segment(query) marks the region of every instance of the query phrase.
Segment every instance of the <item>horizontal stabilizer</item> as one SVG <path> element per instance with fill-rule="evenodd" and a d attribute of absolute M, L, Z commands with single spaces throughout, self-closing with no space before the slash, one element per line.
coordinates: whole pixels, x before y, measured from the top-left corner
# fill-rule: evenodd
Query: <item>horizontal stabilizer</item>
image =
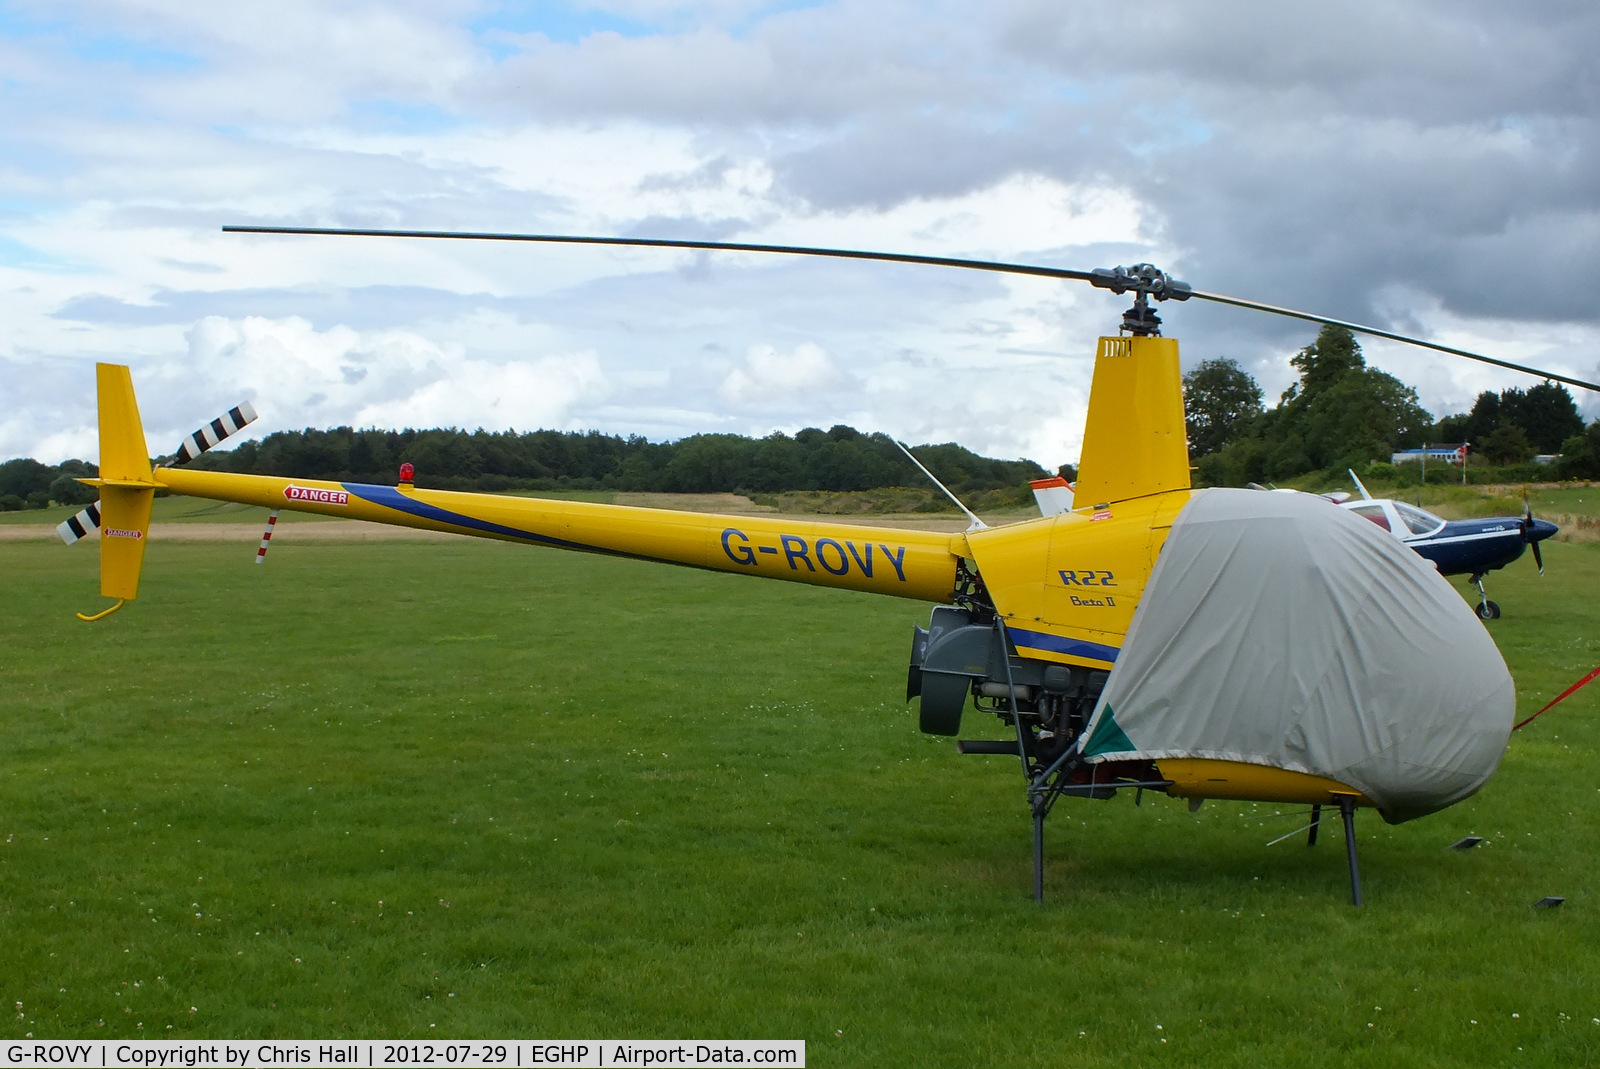
<path fill-rule="evenodd" d="M 1056 476 L 1044 479 L 1031 481 L 1030 485 L 1041 515 L 1048 517 L 1071 511 L 1073 507 L 1074 497 L 1074 486 L 1064 478 Z"/>

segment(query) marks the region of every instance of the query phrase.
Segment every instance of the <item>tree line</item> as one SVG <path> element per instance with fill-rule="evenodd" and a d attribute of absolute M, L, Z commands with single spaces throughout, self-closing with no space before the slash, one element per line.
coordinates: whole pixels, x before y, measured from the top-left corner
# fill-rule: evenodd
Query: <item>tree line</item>
<path fill-rule="evenodd" d="M 98 476 L 98 469 L 94 464 L 74 459 L 55 465 L 46 465 L 30 458 L 16 458 L 0 464 L 0 511 L 13 511 L 28 508 L 44 508 L 52 503 L 85 505 L 97 500 L 98 490 L 74 481 L 79 477 L 91 478 Z"/>
<path fill-rule="evenodd" d="M 924 478 L 886 436 L 838 426 L 754 438 L 730 434 L 704 434 L 661 443 L 592 431 L 468 432 L 453 428 L 398 431 L 344 427 L 278 432 L 229 450 L 212 450 L 193 463 L 200 468 L 283 477 L 387 483 L 405 461 L 414 465 L 420 487 L 490 491 L 576 489 L 700 493 L 726 492 L 855 491 L 925 486 Z M 1325 325 L 1315 340 L 1290 360 L 1299 377 L 1268 410 L 1258 383 L 1236 362 L 1225 357 L 1204 361 L 1183 377 L 1190 452 L 1200 485 L 1240 485 L 1286 479 L 1316 471 L 1340 472 L 1425 443 L 1469 442 L 1475 457 L 1493 465 L 1521 465 L 1537 454 L 1561 453 L 1559 462 L 1538 472 L 1560 478 L 1600 478 L 1600 420 L 1586 427 L 1567 388 L 1550 382 L 1480 394 L 1469 412 L 1435 419 L 1421 407 L 1414 389 L 1367 364 L 1353 332 Z M 1048 473 L 1033 461 L 988 459 L 953 443 L 917 446 L 917 457 L 958 495 L 1013 490 L 1019 504 L 1027 499 L 1025 484 Z M 22 457 L 0 464 L 0 510 L 89 503 L 97 492 L 73 480 L 98 474 L 94 465 L 74 459 L 52 466 Z"/>
<path fill-rule="evenodd" d="M 1299 375 L 1271 409 L 1264 407 L 1261 387 L 1235 360 L 1220 358 L 1204 361 L 1183 377 L 1191 457 L 1202 485 L 1240 485 L 1286 479 L 1317 471 L 1338 472 L 1376 460 L 1387 461 L 1393 452 L 1435 443 L 1468 443 L 1472 457 L 1494 466 L 1526 465 L 1538 454 L 1562 454 L 1557 462 L 1540 473 L 1557 478 L 1600 478 L 1600 420 L 1587 428 L 1567 388 L 1552 382 L 1480 394 L 1470 412 L 1435 419 L 1419 405 L 1416 391 L 1389 374 L 1368 366 L 1353 332 L 1330 324 L 1290 361 Z"/>
<path fill-rule="evenodd" d="M 546 430 L 528 432 L 443 429 L 397 431 L 343 427 L 278 432 L 229 450 L 212 450 L 192 463 L 197 468 L 293 478 L 392 483 L 402 462 L 412 463 L 419 487 L 484 491 L 578 489 L 697 493 L 733 492 L 854 491 L 925 485 L 927 481 L 884 433 L 866 434 L 840 424 L 826 431 L 809 427 L 791 436 L 780 432 L 759 439 L 731 434 L 694 435 L 672 442 L 651 442 L 642 437 Z M 1025 499 L 1027 482 L 1048 474 L 1033 461 L 988 459 L 954 443 L 916 446 L 917 458 L 958 495 L 997 490 L 1019 490 Z M 94 466 L 75 460 L 53 467 L 23 458 L 0 465 L 0 507 L 16 508 L 93 501 L 95 490 L 72 481 L 73 475 L 96 475 Z"/>

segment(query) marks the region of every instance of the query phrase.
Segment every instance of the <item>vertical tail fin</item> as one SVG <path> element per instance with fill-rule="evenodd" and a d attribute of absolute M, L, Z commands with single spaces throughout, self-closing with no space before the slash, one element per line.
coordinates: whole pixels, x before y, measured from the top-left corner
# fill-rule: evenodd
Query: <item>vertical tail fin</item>
<path fill-rule="evenodd" d="M 100 470 L 101 586 L 102 596 L 118 599 L 117 605 L 92 616 L 78 615 L 85 620 L 99 619 L 136 597 L 155 491 L 159 485 L 154 480 L 129 369 L 121 365 L 97 364 L 100 451 Z"/>
<path fill-rule="evenodd" d="M 1176 340 L 1156 337 L 1102 337 L 1099 342 L 1074 500 L 1080 508 L 1191 487 L 1183 394 Z"/>
<path fill-rule="evenodd" d="M 250 403 L 246 401 L 187 436 L 181 444 L 173 459 L 173 465 L 186 464 L 233 435 L 259 417 Z M 101 502 L 97 501 L 57 526 L 58 534 L 67 545 L 71 545 L 87 536 L 89 530 L 98 530 L 101 525 Z M 133 413 L 137 417 L 136 406 Z"/>

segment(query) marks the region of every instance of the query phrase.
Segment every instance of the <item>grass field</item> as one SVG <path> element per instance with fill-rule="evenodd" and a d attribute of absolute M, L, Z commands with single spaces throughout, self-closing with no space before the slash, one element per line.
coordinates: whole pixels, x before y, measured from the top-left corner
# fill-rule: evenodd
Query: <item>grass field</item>
<path fill-rule="evenodd" d="M 921 487 L 842 492 L 797 491 L 759 496 L 761 503 L 733 493 L 703 494 L 655 493 L 592 490 L 504 491 L 507 496 L 545 498 L 646 507 L 730 513 L 777 512 L 856 517 L 902 514 L 912 517 L 943 513 L 958 517 L 957 509 L 934 489 Z M 152 518 L 155 523 L 264 523 L 269 510 L 255 506 L 169 495 L 155 500 Z M 76 513 L 81 506 L 59 506 L 0 513 L 0 526 L 55 526 Z M 987 508 L 979 498 L 975 509 L 996 524 L 1038 517 L 1031 502 L 1024 508 L 1005 500 L 1001 508 Z M 284 510 L 279 522 L 323 522 L 331 517 Z M 992 497 L 1016 497 L 1009 491 Z"/>
<path fill-rule="evenodd" d="M 1600 1061 L 1600 683 L 1518 733 L 1498 775 L 1479 795 L 1443 813 L 1391 829 L 1368 812 L 1357 822 L 1368 907 L 1350 907 L 1341 837 L 1331 826 L 1319 848 L 1265 842 L 1306 823 L 1284 806 L 1209 803 L 1194 815 L 1177 799 L 1063 801 L 1048 827 L 1047 903 L 1029 900 L 1029 832 L 1018 771 L 1005 759 L 957 756 L 950 741 L 921 736 L 901 697 L 915 603 L 491 543 L 285 544 L 260 568 L 236 544 L 152 544 L 140 600 L 93 627 L 71 616 L 98 604 L 94 554 L 36 541 L 0 545 L 0 1037 L 647 1037 L 807 1039 L 810 1065 L 1109 1065 L 1298 1066 L 1581 1065 Z M 1600 661 L 1600 546 L 1549 545 L 1544 581 L 1526 560 L 1493 577 L 1504 616 L 1491 627 L 1516 677 L 1524 716 Z M 1446 848 L 1469 832 L 1489 841 L 1469 853 Z M 1530 908 L 1549 893 L 1568 898 L 1557 911 Z M 967 736 L 999 733 L 970 712 Z"/>
<path fill-rule="evenodd" d="M 165 496 L 157 499 L 152 510 L 152 523 L 265 523 L 269 510 L 254 506 L 186 497 Z M 53 505 L 46 509 L 31 509 L 0 513 L 0 524 L 9 525 L 55 526 L 78 512 L 82 506 Z M 280 522 L 325 522 L 330 518 L 316 514 L 284 510 L 280 515 Z"/>

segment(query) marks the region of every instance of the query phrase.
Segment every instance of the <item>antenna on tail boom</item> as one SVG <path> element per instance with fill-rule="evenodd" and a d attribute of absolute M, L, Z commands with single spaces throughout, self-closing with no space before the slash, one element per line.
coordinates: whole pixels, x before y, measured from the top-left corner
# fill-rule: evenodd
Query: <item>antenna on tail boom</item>
<path fill-rule="evenodd" d="M 917 468 L 939 489 L 955 503 L 970 520 L 968 531 L 984 529 L 988 526 L 959 499 L 953 492 L 942 483 L 914 456 L 906 445 L 895 439 L 894 443 Z"/>

